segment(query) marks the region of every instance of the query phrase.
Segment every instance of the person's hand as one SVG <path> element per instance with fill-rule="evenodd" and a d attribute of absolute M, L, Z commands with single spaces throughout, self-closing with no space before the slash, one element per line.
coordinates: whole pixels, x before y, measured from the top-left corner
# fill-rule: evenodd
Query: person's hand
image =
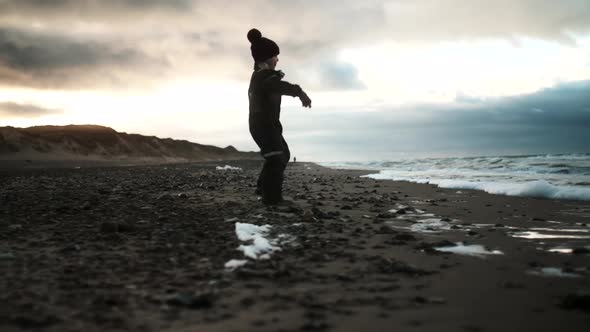
<path fill-rule="evenodd" d="M 311 104 L 312 102 L 310 98 L 308 97 L 306 93 L 302 91 L 300 96 L 299 97 L 302 103 L 302 106 L 305 107 L 311 108 Z"/>

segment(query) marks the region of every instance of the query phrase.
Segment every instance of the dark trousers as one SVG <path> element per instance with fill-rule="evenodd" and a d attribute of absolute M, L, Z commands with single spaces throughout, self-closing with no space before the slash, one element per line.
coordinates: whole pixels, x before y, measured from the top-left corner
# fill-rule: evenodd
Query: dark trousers
<path fill-rule="evenodd" d="M 276 204 L 282 200 L 282 187 L 284 179 L 284 171 L 290 159 L 290 150 L 280 131 L 267 130 L 250 130 L 255 141 L 261 150 L 261 153 L 265 160 L 257 182 L 257 189 L 262 195 L 264 202 L 268 204 Z"/>

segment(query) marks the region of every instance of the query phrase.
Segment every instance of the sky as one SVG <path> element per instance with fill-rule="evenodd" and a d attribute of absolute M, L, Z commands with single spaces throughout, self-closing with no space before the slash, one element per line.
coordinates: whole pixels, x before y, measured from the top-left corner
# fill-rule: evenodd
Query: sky
<path fill-rule="evenodd" d="M 249 151 L 259 150 L 249 135 L 247 90 L 253 64 L 246 32 L 255 27 L 280 46 L 278 69 L 285 71 L 285 80 L 301 86 L 313 100 L 312 109 L 302 108 L 297 98 L 283 97 L 282 122 L 292 155 L 301 160 L 324 161 L 384 160 L 418 156 L 426 157 L 590 152 L 590 0 L 338 0 L 215 0 L 0 0 L 0 126 L 25 127 L 39 125 L 99 124 L 124 132 L 173 138 Z"/>

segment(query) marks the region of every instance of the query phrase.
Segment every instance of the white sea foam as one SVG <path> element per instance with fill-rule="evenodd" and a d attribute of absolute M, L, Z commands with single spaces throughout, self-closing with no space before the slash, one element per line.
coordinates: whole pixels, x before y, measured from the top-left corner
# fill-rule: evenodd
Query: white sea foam
<path fill-rule="evenodd" d="M 242 171 L 242 168 L 238 167 L 234 167 L 229 165 L 226 165 L 222 167 L 217 165 L 216 170 L 221 171 Z"/>
<path fill-rule="evenodd" d="M 235 225 L 236 234 L 239 240 L 244 242 L 248 242 L 248 244 L 243 244 L 238 247 L 238 250 L 242 251 L 246 257 L 254 259 L 265 259 L 269 258 L 271 253 L 274 251 L 280 250 L 280 247 L 276 246 L 268 239 L 266 237 L 271 228 L 270 225 L 259 226 L 254 224 L 242 223 L 237 222 Z"/>
<path fill-rule="evenodd" d="M 551 248 L 547 250 L 547 251 L 555 253 L 567 254 L 571 254 L 574 252 L 574 248 L 572 247 L 565 247 L 561 246 L 559 247 Z M 590 245 L 586 245 L 588 246 L 576 247 L 579 248 L 590 250 Z"/>
<path fill-rule="evenodd" d="M 570 186 L 559 186 L 553 185 L 544 180 L 539 180 L 523 183 L 506 183 L 484 182 L 477 182 L 454 180 L 440 180 L 431 182 L 442 188 L 461 189 L 468 189 L 481 190 L 492 194 L 496 194 L 512 196 L 539 197 L 543 198 L 560 199 L 585 200 L 590 200 L 590 188 L 585 188 Z"/>
<path fill-rule="evenodd" d="M 232 259 L 225 263 L 224 267 L 229 270 L 233 270 L 240 267 L 245 265 L 249 261 L 245 260 Z"/>
<path fill-rule="evenodd" d="M 466 245 L 460 241 L 456 246 L 443 247 L 439 247 L 435 248 L 435 250 L 444 252 L 448 252 L 458 254 L 478 257 L 482 258 L 488 255 L 503 255 L 503 252 L 498 250 L 487 250 L 484 246 L 480 245 Z"/>
<path fill-rule="evenodd" d="M 410 229 L 415 232 L 428 233 L 436 233 L 440 232 L 444 230 L 450 230 L 451 225 L 449 223 L 437 218 L 429 218 L 425 219 L 417 221 L 419 222 L 413 223 L 410 227 Z"/>
<path fill-rule="evenodd" d="M 575 154 L 571 155 L 506 156 L 502 157 L 447 158 L 408 159 L 404 160 L 360 163 L 323 163 L 324 166 L 339 168 L 354 168 L 375 170 L 379 172 L 366 176 L 376 179 L 413 182 L 418 183 L 429 183 L 444 188 L 481 190 L 489 193 L 516 196 L 539 197 L 554 199 L 565 199 L 590 200 L 590 154 Z"/>
<path fill-rule="evenodd" d="M 581 235 L 563 234 L 559 234 L 557 229 L 555 233 L 544 233 L 533 231 L 528 231 L 509 233 L 513 237 L 528 239 L 590 239 L 590 235 L 584 234 L 586 235 Z"/>

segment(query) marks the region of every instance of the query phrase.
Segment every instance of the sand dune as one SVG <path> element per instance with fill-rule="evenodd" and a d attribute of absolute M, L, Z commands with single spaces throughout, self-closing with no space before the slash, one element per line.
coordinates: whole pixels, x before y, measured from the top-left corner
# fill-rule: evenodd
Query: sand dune
<path fill-rule="evenodd" d="M 170 162 L 251 159 L 259 159 L 258 153 L 252 152 L 240 152 L 231 145 L 223 148 L 195 143 L 184 140 L 178 140 L 118 132 L 108 127 L 93 125 L 69 125 L 67 126 L 39 126 L 26 128 L 0 127 L 0 160 L 60 161 L 64 160 L 109 161 L 139 161 Z"/>

